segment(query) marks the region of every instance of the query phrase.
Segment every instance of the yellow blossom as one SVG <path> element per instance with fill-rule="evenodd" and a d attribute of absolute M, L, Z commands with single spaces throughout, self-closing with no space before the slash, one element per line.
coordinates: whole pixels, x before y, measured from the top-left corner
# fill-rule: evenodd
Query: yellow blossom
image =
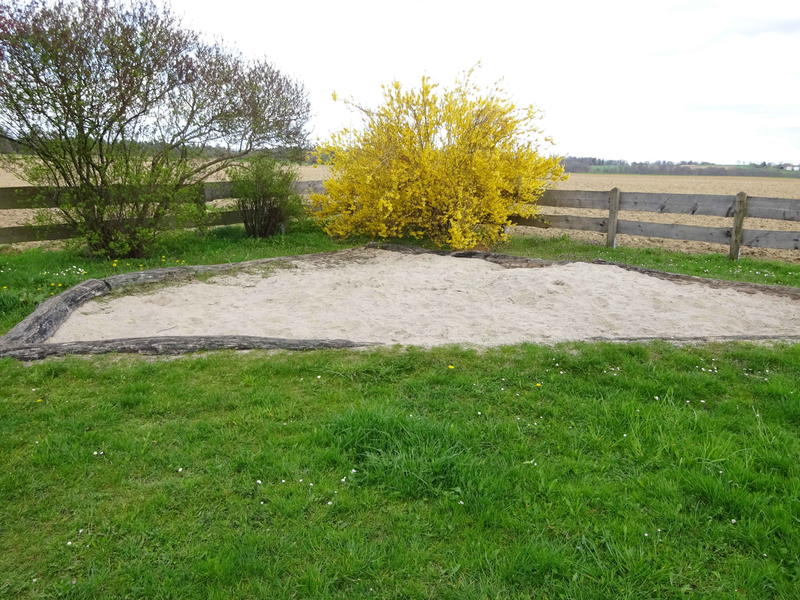
<path fill-rule="evenodd" d="M 455 249 L 466 249 L 507 239 L 505 229 L 512 214 L 530 218 L 538 212 L 535 202 L 543 192 L 565 178 L 559 157 L 540 154 L 541 147 L 552 143 L 536 125 L 541 116 L 537 108 L 517 108 L 500 88 L 493 92 L 479 89 L 471 80 L 471 70 L 451 89 L 437 92 L 437 86 L 424 76 L 418 89 L 405 90 L 398 82 L 383 88 L 384 104 L 376 109 L 365 108 L 350 101 L 344 103 L 364 116 L 364 130 L 345 129 L 317 147 L 316 161 L 331 166 L 331 177 L 325 181 L 325 194 L 311 194 L 312 217 L 330 235 L 338 237 L 361 235 L 384 238 L 401 237 L 428 237 L 438 245 L 448 245 Z"/>

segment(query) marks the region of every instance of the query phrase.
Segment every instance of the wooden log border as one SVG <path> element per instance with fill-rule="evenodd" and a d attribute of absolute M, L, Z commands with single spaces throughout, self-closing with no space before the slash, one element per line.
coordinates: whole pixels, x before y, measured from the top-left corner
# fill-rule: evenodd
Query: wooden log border
<path fill-rule="evenodd" d="M 232 349 L 278 349 L 298 351 L 331 348 L 338 349 L 383 346 L 379 343 L 344 340 L 299 340 L 250 336 L 174 336 L 69 342 L 53 344 L 45 343 L 76 309 L 89 300 L 128 286 L 184 279 L 202 273 L 220 273 L 251 268 L 279 261 L 306 260 L 310 258 L 340 254 L 349 250 L 259 259 L 238 263 L 162 268 L 116 275 L 101 280 L 89 279 L 40 304 L 34 312 L 0 338 L 0 358 L 9 357 L 21 360 L 39 360 L 47 357 L 71 354 L 134 353 L 151 354 L 178 354 L 207 350 Z M 800 301 L 800 288 L 710 279 L 658 271 L 595 258 L 590 264 L 614 266 L 681 284 L 698 284 L 717 289 L 726 288 L 749 294 L 761 293 L 789 298 Z M 508 268 L 542 268 L 582 261 L 553 261 L 477 251 L 439 251 L 416 247 L 372 242 L 364 247 L 408 254 L 432 254 L 457 258 L 480 259 Z M 587 341 L 630 342 L 663 339 L 667 341 L 684 342 L 776 340 L 800 340 L 800 336 L 751 335 L 734 337 L 592 338 Z"/>
<path fill-rule="evenodd" d="M 354 348 L 369 346 L 381 346 L 377 343 L 357 342 L 340 339 L 325 340 L 307 339 L 291 339 L 232 335 L 230 336 L 175 336 L 115 339 L 107 340 L 28 344 L 9 346 L 0 346 L 0 358 L 7 357 L 25 361 L 38 360 L 53 356 L 62 356 L 70 354 L 91 355 L 110 353 L 135 353 L 149 355 L 173 355 L 201 351 L 226 350 L 246 350 L 255 349 L 301 351 Z"/>

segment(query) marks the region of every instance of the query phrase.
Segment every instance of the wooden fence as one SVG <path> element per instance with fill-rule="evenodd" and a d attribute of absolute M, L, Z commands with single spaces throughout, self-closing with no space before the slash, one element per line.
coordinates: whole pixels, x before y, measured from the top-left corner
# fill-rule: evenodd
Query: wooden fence
<path fill-rule="evenodd" d="M 0 244 L 6 244 L 24 242 L 67 239 L 77 236 L 77 231 L 73 226 L 65 224 L 43 226 L 27 225 L 0 228 Z M 0 188 L 0 210 L 7 209 L 22 209 L 39 208 L 43 205 L 33 203 L 41 190 L 36 187 L 20 187 L 16 188 Z M 204 183 L 202 190 L 206 202 L 221 199 L 231 198 L 231 182 Z M 210 212 L 206 225 L 210 226 L 229 225 L 242 223 L 241 215 L 235 210 Z M 302 194 L 314 192 L 324 192 L 323 182 L 319 180 L 297 182 L 294 186 L 295 191 Z"/>
<path fill-rule="evenodd" d="M 608 217 L 540 214 L 533 218 L 512 217 L 512 224 L 538 227 L 592 231 L 606 234 L 606 246 L 615 247 L 617 235 L 623 234 L 648 237 L 729 244 L 731 259 L 738 260 L 742 246 L 800 250 L 800 231 L 749 230 L 744 228 L 744 217 L 800 222 L 800 200 L 776 198 L 749 197 L 743 191 L 736 195 L 709 195 L 621 192 L 617 187 L 610 191 L 586 191 L 548 190 L 538 201 L 539 206 L 578 209 L 596 209 L 608 211 Z M 732 219 L 731 227 L 710 227 L 622 220 L 618 218 L 619 211 L 627 211 L 724 217 Z M 76 231 L 68 225 L 40 226 L 25 225 L 14 227 L 0 228 L 0 244 L 32 241 L 66 239 L 74 236 Z M 19 188 L 0 188 L 0 210 L 31 208 L 31 201 L 39 192 L 38 188 L 23 187 Z M 230 198 L 230 182 L 206 183 L 203 190 L 206 201 Z M 227 225 L 241 223 L 241 217 L 237 211 L 220 211 L 209 214 L 209 225 Z M 323 181 L 305 181 L 296 183 L 296 190 L 301 193 L 324 192 Z"/>
<path fill-rule="evenodd" d="M 718 243 L 730 245 L 729 258 L 738 260 L 742 246 L 800 250 L 800 231 L 744 230 L 744 217 L 800 222 L 800 200 L 758 197 L 749 197 L 742 191 L 737 196 L 623 192 L 616 188 L 608 192 L 553 190 L 547 191 L 538 201 L 539 206 L 566 208 L 608 210 L 608 217 L 594 217 L 540 214 L 531 219 L 512 217 L 513 224 L 538 227 L 592 231 L 606 234 L 606 246 L 616 247 L 616 237 L 620 234 L 659 238 Z M 618 218 L 619 211 L 627 211 L 724 217 L 733 219 L 730 227 L 710 227 L 622 220 Z"/>

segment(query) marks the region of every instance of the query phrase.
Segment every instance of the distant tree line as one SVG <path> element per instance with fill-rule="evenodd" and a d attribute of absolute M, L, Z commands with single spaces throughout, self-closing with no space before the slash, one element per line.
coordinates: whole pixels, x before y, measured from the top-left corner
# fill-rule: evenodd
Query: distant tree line
<path fill-rule="evenodd" d="M 580 157 L 568 156 L 563 159 L 563 164 L 566 172 L 577 173 L 609 173 L 626 174 L 720 176 L 751 176 L 774 177 L 791 177 L 800 178 L 800 171 L 787 170 L 779 166 L 771 166 L 766 163 L 731 166 L 721 166 L 706 162 L 686 161 L 674 162 L 670 161 L 638 162 L 630 162 L 623 160 L 614 160 L 591 157 Z"/>
<path fill-rule="evenodd" d="M 313 147 L 287 146 L 267 149 L 262 152 L 270 155 L 278 161 L 305 164 L 309 162 L 307 158 Z M 197 145 L 187 144 L 188 148 L 193 148 L 193 153 L 199 158 L 226 158 L 232 155 L 228 148 L 216 146 L 201 147 Z M 34 154 L 9 136 L 4 136 L 4 131 L 0 127 L 0 154 Z M 152 142 L 138 142 L 135 146 L 146 153 L 153 155 L 164 150 L 163 145 Z M 180 150 L 172 149 L 173 153 L 178 154 Z"/>

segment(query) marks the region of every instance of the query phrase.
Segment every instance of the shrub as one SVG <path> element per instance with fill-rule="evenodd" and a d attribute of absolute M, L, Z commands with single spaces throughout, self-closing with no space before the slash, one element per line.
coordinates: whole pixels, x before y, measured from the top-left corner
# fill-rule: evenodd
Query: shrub
<path fill-rule="evenodd" d="M 303 214 L 303 208 L 300 196 L 292 190 L 292 185 L 297 179 L 297 172 L 289 165 L 284 165 L 267 155 L 262 154 L 253 157 L 249 162 L 238 164 L 228 169 L 228 175 L 233 183 L 232 196 L 237 199 L 237 207 L 242 215 L 247 236 L 263 238 L 272 236 L 293 217 Z"/>
<path fill-rule="evenodd" d="M 135 257 L 144 254 L 157 232 L 206 213 L 197 186 L 241 157 L 266 148 L 303 146 L 310 109 L 304 87 L 263 60 L 248 60 L 221 42 L 209 43 L 183 25 L 170 9 L 146 0 L 32 0 L 14 1 L 0 0 L 0 136 L 19 145 L 26 154 L 0 155 L 12 170 L 34 185 L 45 188 L 44 201 L 58 209 L 58 216 L 85 237 L 94 253 Z"/>
<path fill-rule="evenodd" d="M 477 243 L 490 244 L 504 238 L 510 215 L 532 216 L 538 211 L 534 203 L 544 190 L 565 178 L 559 156 L 541 156 L 540 145 L 553 143 L 547 136 L 540 141 L 541 131 L 536 125 L 542 114 L 533 107 L 518 109 L 498 86 L 481 91 L 472 81 L 472 70 L 458 81 L 455 88 L 436 95 L 437 86 L 423 76 L 420 89 L 404 90 L 398 82 L 383 87 L 384 103 L 377 109 L 367 109 L 351 101 L 344 102 L 363 116 L 364 129 L 344 129 L 316 148 L 317 159 L 331 166 L 332 177 L 325 182 L 326 194 L 311 195 L 315 219 L 331 235 L 343 237 L 364 234 L 374 237 L 428 237 L 438 245 L 449 245 L 455 249 L 472 249 Z"/>

